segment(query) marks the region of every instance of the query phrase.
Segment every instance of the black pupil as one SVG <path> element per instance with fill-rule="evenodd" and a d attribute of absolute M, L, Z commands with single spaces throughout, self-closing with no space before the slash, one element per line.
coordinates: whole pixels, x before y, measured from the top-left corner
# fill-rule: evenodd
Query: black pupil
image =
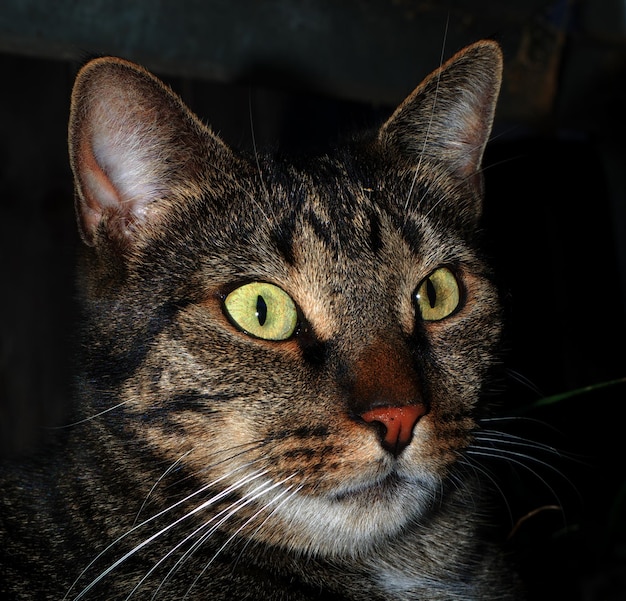
<path fill-rule="evenodd" d="M 426 291 L 429 303 L 431 308 L 434 308 L 436 304 L 436 288 L 429 277 L 426 281 Z"/>
<path fill-rule="evenodd" d="M 260 325 L 262 326 L 265 324 L 267 317 L 267 307 L 266 303 L 261 295 L 258 294 L 256 304 L 256 315 Z"/>

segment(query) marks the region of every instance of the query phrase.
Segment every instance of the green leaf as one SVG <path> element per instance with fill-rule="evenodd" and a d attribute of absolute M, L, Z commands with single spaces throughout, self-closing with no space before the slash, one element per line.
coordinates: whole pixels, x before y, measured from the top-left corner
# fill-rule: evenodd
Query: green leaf
<path fill-rule="evenodd" d="M 531 410 L 542 407 L 554 405 L 569 399 L 583 394 L 587 394 L 599 390 L 621 384 L 626 384 L 626 377 L 598 383 L 561 393 L 542 398 L 525 408 L 525 410 Z"/>

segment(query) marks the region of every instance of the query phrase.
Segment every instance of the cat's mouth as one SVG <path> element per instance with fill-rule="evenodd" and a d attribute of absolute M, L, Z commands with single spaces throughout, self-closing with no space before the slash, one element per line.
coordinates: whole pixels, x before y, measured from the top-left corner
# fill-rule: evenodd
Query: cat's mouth
<path fill-rule="evenodd" d="M 411 484 L 408 479 L 394 471 L 382 477 L 370 482 L 361 483 L 352 486 L 348 486 L 343 490 L 336 492 L 332 495 L 332 500 L 341 503 L 348 501 L 354 500 L 358 498 L 361 502 L 364 500 L 374 502 L 389 501 L 396 497 L 400 489 L 405 488 Z"/>

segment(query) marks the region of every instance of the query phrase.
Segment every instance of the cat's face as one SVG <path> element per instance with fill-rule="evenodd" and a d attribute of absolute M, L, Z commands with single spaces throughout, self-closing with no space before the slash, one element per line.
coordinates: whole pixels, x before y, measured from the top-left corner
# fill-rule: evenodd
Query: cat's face
<path fill-rule="evenodd" d="M 258 163 L 238 157 L 190 115 L 174 96 L 139 68 L 104 58 L 85 67 L 77 82 L 70 128 L 81 232 L 90 248 L 85 280 L 91 365 L 88 377 L 100 393 L 90 400 L 94 413 L 124 403 L 102 416 L 167 465 L 181 466 L 197 494 L 188 503 L 207 516 L 220 515 L 220 529 L 292 548 L 326 553 L 351 552 L 397 531 L 436 504 L 472 438 L 477 410 L 499 333 L 498 298 L 474 246 L 480 207 L 479 163 L 491 124 L 502 64 L 496 45 L 482 42 L 459 55 L 425 82 L 373 137 L 328 156 L 292 164 L 263 158 Z"/>

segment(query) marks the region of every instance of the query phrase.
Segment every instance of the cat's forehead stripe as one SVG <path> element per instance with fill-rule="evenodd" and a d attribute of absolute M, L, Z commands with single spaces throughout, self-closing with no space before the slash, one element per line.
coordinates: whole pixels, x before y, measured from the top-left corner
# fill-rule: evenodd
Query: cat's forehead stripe
<path fill-rule="evenodd" d="M 289 266 L 293 266 L 295 261 L 294 250 L 293 225 L 288 223 L 287 221 L 283 221 L 271 232 L 270 237 L 278 251 L 285 260 Z"/>
<path fill-rule="evenodd" d="M 286 198 L 277 198 L 278 202 L 286 203 L 280 209 L 283 216 L 280 222 L 270 234 L 275 247 L 290 265 L 294 264 L 295 248 L 306 243 L 307 239 L 316 239 L 323 244 L 330 254 L 336 257 L 340 252 L 347 258 L 356 259 L 364 252 L 378 254 L 384 243 L 382 209 L 365 194 L 362 188 L 355 189 L 348 181 L 334 186 L 309 186 L 285 194 Z"/>

